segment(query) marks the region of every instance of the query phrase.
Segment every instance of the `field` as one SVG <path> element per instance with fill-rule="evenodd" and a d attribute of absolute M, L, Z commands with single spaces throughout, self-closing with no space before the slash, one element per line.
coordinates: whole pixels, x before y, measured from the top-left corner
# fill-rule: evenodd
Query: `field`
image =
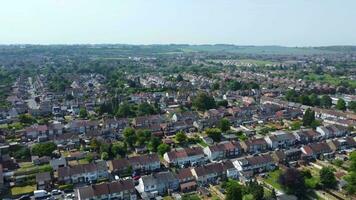
<path fill-rule="evenodd" d="M 20 187 L 15 187 L 11 188 L 11 195 L 16 196 L 30 193 L 34 191 L 35 189 L 36 191 L 36 186 L 34 185 L 30 185 L 26 186 Z"/>
<path fill-rule="evenodd" d="M 264 181 L 272 186 L 278 190 L 282 190 L 282 188 L 280 184 L 278 182 L 279 175 L 283 172 L 280 170 L 276 170 L 268 173 L 267 172 L 268 176 L 268 177 L 264 179 Z"/>

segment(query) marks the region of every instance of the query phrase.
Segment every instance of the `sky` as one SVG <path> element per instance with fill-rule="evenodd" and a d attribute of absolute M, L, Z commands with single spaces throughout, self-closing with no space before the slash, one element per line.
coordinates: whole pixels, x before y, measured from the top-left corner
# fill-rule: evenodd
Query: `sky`
<path fill-rule="evenodd" d="M 356 45 L 356 0 L 0 0 L 0 44 L 98 44 L 109 43 L 132 44 L 213 44 L 260 45 L 305 46 Z"/>

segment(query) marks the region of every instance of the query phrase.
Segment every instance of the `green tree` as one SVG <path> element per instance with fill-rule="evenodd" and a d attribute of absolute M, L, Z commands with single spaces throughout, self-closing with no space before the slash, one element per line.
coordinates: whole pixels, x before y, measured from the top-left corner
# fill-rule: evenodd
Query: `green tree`
<path fill-rule="evenodd" d="M 231 127 L 230 121 L 226 118 L 222 118 L 219 122 L 218 127 L 222 132 L 226 132 L 226 131 L 230 130 L 230 125 Z"/>
<path fill-rule="evenodd" d="M 141 130 L 136 131 L 137 141 L 136 139 L 136 144 L 137 146 L 141 146 L 149 142 L 149 141 L 151 137 L 151 132 L 149 130 L 145 130 L 139 129 Z"/>
<path fill-rule="evenodd" d="M 326 108 L 330 108 L 332 105 L 332 101 L 331 97 L 327 95 L 323 95 L 320 101 L 320 106 Z"/>
<path fill-rule="evenodd" d="M 316 112 L 312 111 L 309 107 L 305 112 L 303 116 L 303 124 L 304 126 L 308 126 L 312 125 L 312 124 L 315 120 L 315 113 Z"/>
<path fill-rule="evenodd" d="M 84 119 L 88 117 L 88 113 L 86 109 L 84 108 L 80 108 L 79 115 L 80 118 Z"/>
<path fill-rule="evenodd" d="M 175 138 L 179 144 L 184 144 L 182 143 L 186 142 L 187 138 L 186 134 L 184 132 L 180 131 L 175 135 Z"/>
<path fill-rule="evenodd" d="M 227 107 L 228 105 L 228 101 L 226 100 L 222 100 L 217 102 L 217 106 L 219 107 L 223 106 L 221 107 Z"/>
<path fill-rule="evenodd" d="M 277 195 L 275 189 L 273 188 L 271 193 L 270 200 L 277 200 Z"/>
<path fill-rule="evenodd" d="M 36 120 L 32 115 L 28 114 L 22 114 L 18 116 L 20 122 L 26 124 L 31 124 L 36 123 Z"/>
<path fill-rule="evenodd" d="M 127 151 L 127 147 L 126 147 L 125 143 L 121 142 L 116 142 L 112 145 L 111 150 L 111 152 L 114 157 L 117 157 L 118 156 L 122 158 L 126 156 Z"/>
<path fill-rule="evenodd" d="M 119 117 L 130 117 L 134 116 L 134 112 L 133 112 L 131 107 L 128 103 L 124 103 L 120 105 L 116 113 L 116 116 Z"/>
<path fill-rule="evenodd" d="M 336 186 L 337 182 L 337 181 L 334 174 L 333 168 L 329 167 L 324 167 L 319 171 L 320 181 L 321 185 L 325 188 L 334 188 Z"/>
<path fill-rule="evenodd" d="M 161 143 L 161 141 L 158 137 L 152 136 L 149 142 L 148 143 L 147 147 L 149 151 L 153 152 L 157 152 L 158 147 Z"/>
<path fill-rule="evenodd" d="M 195 108 L 201 111 L 202 111 L 214 108 L 216 107 L 216 103 L 213 97 L 208 95 L 207 93 L 201 92 L 195 97 L 192 103 Z"/>
<path fill-rule="evenodd" d="M 178 74 L 176 78 L 176 81 L 179 82 L 184 81 L 184 80 L 181 74 Z"/>
<path fill-rule="evenodd" d="M 296 101 L 296 100 L 298 96 L 297 92 L 294 90 L 288 90 L 285 95 L 285 99 L 288 101 Z"/>
<path fill-rule="evenodd" d="M 157 152 L 159 153 L 159 155 L 163 156 L 163 154 L 170 151 L 170 146 L 164 143 L 160 144 L 157 148 Z"/>
<path fill-rule="evenodd" d="M 349 101 L 348 108 L 349 110 L 354 112 L 355 114 L 356 112 L 356 101 L 351 101 L 350 103 Z"/>
<path fill-rule="evenodd" d="M 335 107 L 336 107 L 336 109 L 344 111 L 346 110 L 346 102 L 341 98 L 339 98 Z"/>
<path fill-rule="evenodd" d="M 313 93 L 314 94 L 312 94 L 309 96 L 310 102 L 312 106 L 319 106 L 320 104 L 320 100 L 317 95 Z"/>
<path fill-rule="evenodd" d="M 138 114 L 139 116 L 146 115 L 150 115 L 155 114 L 155 108 L 150 104 L 146 102 L 145 102 L 141 104 L 139 104 L 138 109 Z"/>
<path fill-rule="evenodd" d="M 294 168 L 288 168 L 280 175 L 278 181 L 280 184 L 288 194 L 293 194 L 299 197 L 303 196 L 305 189 L 306 189 L 304 179 L 300 171 Z"/>
<path fill-rule="evenodd" d="M 88 153 L 85 158 L 85 160 L 86 160 L 90 163 L 94 161 L 94 157 L 92 153 Z"/>
<path fill-rule="evenodd" d="M 128 146 L 132 148 L 136 142 L 137 139 L 136 134 L 134 129 L 130 127 L 128 127 L 123 130 L 124 140 Z"/>
<path fill-rule="evenodd" d="M 101 159 L 104 160 L 108 160 L 109 158 L 109 154 L 106 152 L 102 152 L 101 155 Z"/>
<path fill-rule="evenodd" d="M 243 190 L 242 186 L 236 181 L 229 181 L 227 184 L 227 186 L 225 200 L 242 200 Z"/>
<path fill-rule="evenodd" d="M 212 85 L 212 89 L 215 90 L 219 90 L 220 88 L 220 84 L 218 82 L 214 82 Z"/>
<path fill-rule="evenodd" d="M 10 151 L 10 153 L 14 158 L 19 159 L 26 159 L 31 157 L 30 151 L 29 149 L 25 147 L 20 147 L 22 148 L 17 149 L 12 155 Z"/>
<path fill-rule="evenodd" d="M 228 89 L 235 91 L 240 90 L 242 88 L 242 84 L 239 82 L 235 80 L 231 80 L 227 82 L 227 85 Z"/>
<path fill-rule="evenodd" d="M 259 199 L 263 199 L 264 195 L 264 190 L 263 186 L 259 184 L 256 180 L 255 180 L 248 182 L 246 185 L 245 193 L 251 194 L 254 198 L 254 199 L 258 200 Z"/>
<path fill-rule="evenodd" d="M 31 150 L 33 155 L 36 155 L 40 157 L 45 156 L 51 156 L 53 151 L 57 149 L 57 147 L 55 143 L 51 142 L 45 142 L 47 143 L 42 143 L 36 144 L 33 146 Z"/>
<path fill-rule="evenodd" d="M 100 148 L 101 143 L 94 137 L 94 139 L 93 137 L 90 141 L 90 145 L 89 143 L 91 149 L 94 151 L 98 152 Z"/>
<path fill-rule="evenodd" d="M 302 96 L 298 96 L 300 97 L 298 98 L 300 103 L 304 105 L 310 105 L 308 106 L 312 105 L 311 102 L 310 98 L 308 97 L 310 96 L 304 95 L 300 95 Z"/>
<path fill-rule="evenodd" d="M 206 134 L 210 137 L 216 142 L 220 141 L 221 139 L 221 130 L 218 128 L 207 128 L 205 131 Z"/>

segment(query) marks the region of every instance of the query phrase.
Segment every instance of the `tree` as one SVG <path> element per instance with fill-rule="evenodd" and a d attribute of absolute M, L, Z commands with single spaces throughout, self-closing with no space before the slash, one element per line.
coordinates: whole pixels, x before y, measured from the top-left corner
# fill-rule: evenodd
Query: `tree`
<path fill-rule="evenodd" d="M 165 153 L 170 151 L 170 146 L 164 143 L 160 144 L 157 148 L 157 152 L 159 153 L 159 155 L 163 156 L 164 153 L 165 155 Z"/>
<path fill-rule="evenodd" d="M 88 117 L 88 113 L 86 109 L 84 108 L 80 108 L 79 115 L 80 118 L 84 119 Z"/>
<path fill-rule="evenodd" d="M 315 120 L 315 113 L 316 112 L 312 111 L 309 107 L 305 112 L 303 116 L 303 124 L 304 126 L 308 126 L 312 125 L 312 124 Z"/>
<path fill-rule="evenodd" d="M 212 90 L 219 90 L 220 88 L 220 84 L 218 82 L 214 82 L 212 85 Z"/>
<path fill-rule="evenodd" d="M 139 116 L 146 115 L 150 115 L 155 114 L 155 108 L 150 104 L 146 102 L 145 102 L 141 104 L 139 104 L 138 109 L 138 114 Z"/>
<path fill-rule="evenodd" d="M 85 160 L 86 160 L 90 163 L 94 161 L 94 157 L 92 153 L 88 153 L 85 158 Z"/>
<path fill-rule="evenodd" d="M 277 200 L 277 195 L 275 189 L 273 188 L 271 193 L 270 200 Z"/>
<path fill-rule="evenodd" d="M 181 74 L 178 74 L 176 78 L 176 81 L 179 82 L 184 81 L 184 80 Z"/>
<path fill-rule="evenodd" d="M 264 195 L 264 190 L 263 186 L 259 184 L 256 180 L 255 180 L 248 182 L 246 186 L 246 190 L 245 192 L 250 194 L 252 195 L 254 199 L 258 200 L 259 199 L 263 199 Z"/>
<path fill-rule="evenodd" d="M 53 151 L 57 149 L 57 147 L 55 143 L 51 142 L 46 142 L 48 143 L 43 143 L 35 144 L 32 148 L 31 150 L 33 155 L 36 155 L 40 157 L 45 156 L 51 156 Z"/>
<path fill-rule="evenodd" d="M 18 116 L 20 122 L 24 124 L 31 124 L 36 123 L 36 119 L 31 115 L 29 114 L 22 114 Z"/>
<path fill-rule="evenodd" d="M 312 94 L 309 96 L 310 102 L 312 106 L 319 106 L 320 104 L 320 100 L 317 95 L 313 93 L 314 94 Z"/>
<path fill-rule="evenodd" d="M 108 160 L 109 158 L 109 154 L 106 152 L 102 152 L 101 155 L 101 159 L 104 160 Z"/>
<path fill-rule="evenodd" d="M 348 108 L 349 110 L 354 112 L 355 114 L 356 112 L 356 101 L 351 101 L 350 103 L 349 101 Z"/>
<path fill-rule="evenodd" d="M 111 150 L 111 152 L 114 157 L 117 157 L 117 155 L 122 158 L 125 157 L 125 156 L 127 152 L 127 148 L 125 144 L 126 143 L 120 142 L 116 142 L 112 145 Z"/>
<path fill-rule="evenodd" d="M 226 132 L 226 131 L 230 130 L 230 125 L 231 127 L 230 121 L 226 118 L 222 118 L 219 122 L 218 126 L 222 132 Z"/>
<path fill-rule="evenodd" d="M 179 131 L 175 136 L 175 138 L 179 144 L 183 144 L 187 139 L 187 138 L 186 134 L 181 131 Z"/>
<path fill-rule="evenodd" d="M 319 172 L 320 178 L 320 182 L 324 188 L 334 188 L 336 186 L 337 182 L 337 181 L 334 174 L 333 169 L 330 167 L 323 167 Z"/>
<path fill-rule="evenodd" d="M 95 137 L 90 140 L 90 144 L 89 144 L 91 149 L 94 151 L 99 151 L 100 145 L 100 143 Z"/>
<path fill-rule="evenodd" d="M 227 85 L 228 89 L 235 91 L 240 90 L 242 88 L 242 84 L 239 82 L 235 80 L 232 80 L 228 81 Z"/>
<path fill-rule="evenodd" d="M 29 149 L 25 147 L 21 147 L 11 154 L 11 151 L 10 154 L 17 159 L 26 159 L 31 157 L 30 151 Z"/>
<path fill-rule="evenodd" d="M 327 95 L 323 95 L 320 101 L 320 106 L 326 108 L 330 108 L 332 105 L 332 101 L 331 97 Z"/>
<path fill-rule="evenodd" d="M 248 194 L 244 195 L 242 199 L 245 200 L 258 200 L 251 194 Z"/>
<path fill-rule="evenodd" d="M 288 90 L 285 95 L 285 99 L 288 101 L 296 101 L 296 100 L 298 96 L 298 95 L 295 90 Z"/>
<path fill-rule="evenodd" d="M 227 184 L 227 186 L 225 200 L 242 200 L 242 196 L 243 194 L 241 185 L 236 181 L 229 181 Z"/>
<path fill-rule="evenodd" d="M 219 106 L 226 107 L 228 106 L 228 101 L 226 100 L 222 100 L 217 102 L 217 106 L 218 106 L 221 107 Z"/>
<path fill-rule="evenodd" d="M 279 176 L 279 180 L 278 180 L 280 184 L 288 194 L 293 194 L 299 197 L 304 194 L 305 188 L 304 178 L 301 173 L 301 172 L 294 168 L 288 168 Z"/>
<path fill-rule="evenodd" d="M 132 111 L 131 107 L 128 103 L 124 103 L 120 105 L 116 113 L 116 116 L 119 117 L 130 117 L 134 116 L 134 112 Z"/>
<path fill-rule="evenodd" d="M 341 98 L 339 98 L 335 107 L 336 107 L 336 109 L 344 111 L 346 110 L 346 102 Z"/>
<path fill-rule="evenodd" d="M 143 130 L 141 129 L 136 132 L 137 141 L 136 139 L 136 144 L 137 146 L 141 146 L 149 142 L 149 141 L 151 137 L 151 132 L 148 130 Z"/>
<path fill-rule="evenodd" d="M 148 143 L 147 147 L 149 151 L 153 152 L 157 152 L 158 148 L 158 147 L 161 143 L 161 141 L 158 137 L 152 136 L 149 142 Z"/>
<path fill-rule="evenodd" d="M 299 102 L 304 105 L 309 105 L 310 106 L 311 105 L 311 101 L 309 97 L 306 95 L 303 95 L 299 96 Z"/>
<path fill-rule="evenodd" d="M 192 103 L 195 108 L 201 111 L 204 111 L 210 109 L 215 108 L 216 104 L 216 103 L 213 97 L 208 95 L 207 93 L 201 92 L 195 97 Z"/>
<path fill-rule="evenodd" d="M 136 142 L 137 139 L 134 128 L 128 127 L 123 130 L 124 140 L 128 146 L 132 148 Z"/>
<path fill-rule="evenodd" d="M 206 134 L 210 137 L 216 142 L 220 141 L 221 139 L 221 130 L 217 128 L 207 128 L 205 131 Z"/>
<path fill-rule="evenodd" d="M 356 151 L 355 151 L 351 153 L 349 157 L 350 163 L 349 167 L 348 174 L 345 178 L 346 182 L 347 180 L 347 185 L 345 189 L 346 189 L 347 193 L 351 195 L 356 193 Z"/>

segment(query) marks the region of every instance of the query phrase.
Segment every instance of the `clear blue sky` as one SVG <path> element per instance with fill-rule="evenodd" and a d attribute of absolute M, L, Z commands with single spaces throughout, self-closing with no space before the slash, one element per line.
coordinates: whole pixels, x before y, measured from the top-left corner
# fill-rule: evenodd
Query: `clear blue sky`
<path fill-rule="evenodd" d="M 241 45 L 274 45 L 297 46 L 346 45 L 356 45 L 356 0 L 0 0 L 0 44 L 24 43 L 39 44 L 108 43 L 143 44 L 164 44 L 171 43 L 208 44 L 225 43 Z"/>

